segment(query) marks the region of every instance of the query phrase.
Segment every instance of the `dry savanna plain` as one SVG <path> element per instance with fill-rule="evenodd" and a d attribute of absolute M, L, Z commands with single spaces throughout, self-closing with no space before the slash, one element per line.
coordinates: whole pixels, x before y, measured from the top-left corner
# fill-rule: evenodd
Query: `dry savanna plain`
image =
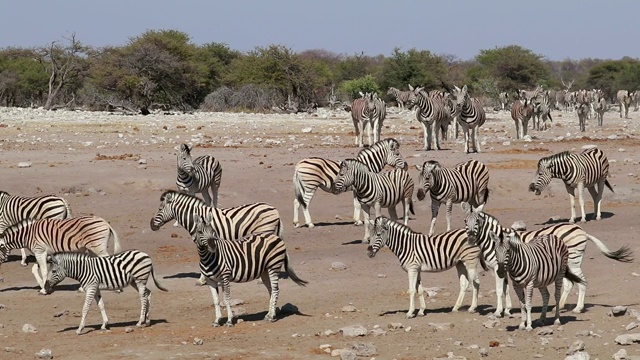
<path fill-rule="evenodd" d="M 455 270 L 421 276 L 429 292 L 426 316 L 405 319 L 408 307 L 407 276 L 392 253 L 385 248 L 372 259 L 367 258 L 362 227 L 353 226 L 351 194 L 333 195 L 319 190 L 310 205 L 315 228 L 293 228 L 293 173 L 296 162 L 311 155 L 337 160 L 356 156 L 350 113 L 320 109 L 316 114 L 274 115 L 234 113 L 204 113 L 138 116 L 76 111 L 0 108 L 0 189 L 14 195 L 31 196 L 53 194 L 66 197 L 76 215 L 93 214 L 107 219 L 118 233 L 124 249 L 139 249 L 151 255 L 158 279 L 170 292 L 161 292 L 151 283 L 151 327 L 135 328 L 140 309 L 138 294 L 130 287 L 120 293 L 102 292 L 111 329 L 102 332 L 99 308 L 93 303 L 83 335 L 75 335 L 84 299 L 76 281 L 66 279 L 52 295 L 41 295 L 29 268 L 21 267 L 17 250 L 0 269 L 0 359 L 31 359 L 42 349 L 50 349 L 55 359 L 329 359 L 341 349 L 356 349 L 342 358 L 381 359 L 487 358 L 492 359 L 564 359 L 573 344 L 580 341 L 591 358 L 608 359 L 623 348 L 629 356 L 640 356 L 640 344 L 622 346 L 615 343 L 617 335 L 640 332 L 638 324 L 640 267 L 637 263 L 619 263 L 602 256 L 592 242 L 587 245 L 583 269 L 588 281 L 585 312 L 576 314 L 571 311 L 577 299 L 577 286 L 572 289 L 567 308 L 561 312 L 562 326 L 539 325 L 530 333 L 517 328 L 520 316 L 513 288 L 509 290 L 515 305 L 514 316 L 490 321 L 496 302 L 493 272 L 480 271 L 479 311 L 468 314 L 471 294 L 468 290 L 461 312 L 451 313 L 459 289 Z M 539 158 L 565 150 L 581 151 L 584 145 L 596 145 L 609 156 L 612 191 L 605 190 L 602 221 L 594 221 L 592 200 L 585 190 L 588 221 L 580 226 L 614 250 L 626 244 L 638 255 L 640 202 L 640 112 L 630 111 L 630 119 L 621 119 L 616 111 L 606 113 L 602 128 L 592 118 L 582 134 L 574 112 L 552 111 L 553 121 L 548 131 L 529 130 L 530 140 L 516 140 L 514 124 L 508 112 L 487 110 L 488 120 L 480 130 L 481 154 L 465 154 L 461 140 L 445 140 L 443 151 L 422 151 L 422 129 L 411 112 L 390 108 L 381 136 L 397 138 L 414 182 L 419 180 L 415 166 L 434 158 L 446 167 L 471 158 L 484 162 L 490 169 L 490 197 L 485 211 L 499 218 L 505 227 L 522 220 L 530 230 L 569 219 L 569 198 L 561 181 L 556 179 L 539 197 L 527 191 Z M 214 315 L 210 289 L 194 285 L 198 276 L 198 254 L 186 230 L 167 224 L 155 233 L 148 226 L 165 189 L 175 189 L 177 147 L 181 143 L 194 144 L 193 155 L 214 155 L 224 167 L 218 206 L 227 207 L 261 201 L 277 206 L 285 226 L 284 237 L 295 272 L 310 284 L 301 288 L 288 279 L 280 279 L 279 319 L 272 324 L 262 321 L 268 307 L 267 289 L 257 281 L 230 286 L 238 321 L 235 327 L 211 327 Z M 410 216 L 409 226 L 418 232 L 429 232 L 430 200 L 418 201 L 414 194 L 415 215 Z M 462 209 L 454 205 L 452 227 L 464 227 Z M 348 337 L 340 330 L 346 327 L 367 329 L 363 336 Z M 539 317 L 541 298 L 538 291 L 534 292 L 533 318 Z M 436 232 L 446 231 L 444 206 L 438 219 Z M 614 306 L 627 306 L 626 315 L 608 316 Z M 32 324 L 38 332 L 23 333 L 24 324 Z M 347 268 L 331 266 L 338 262 Z"/>

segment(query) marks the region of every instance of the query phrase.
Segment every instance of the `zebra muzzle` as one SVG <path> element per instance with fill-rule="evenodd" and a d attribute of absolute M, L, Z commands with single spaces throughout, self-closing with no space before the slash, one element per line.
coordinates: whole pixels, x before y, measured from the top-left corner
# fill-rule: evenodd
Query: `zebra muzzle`
<path fill-rule="evenodd" d="M 375 252 L 373 248 L 370 244 L 370 246 L 368 246 L 367 251 L 367 255 L 370 259 L 371 258 L 375 257 L 376 253 L 376 250 Z"/>
<path fill-rule="evenodd" d="M 417 197 L 419 201 L 425 200 L 424 199 L 425 197 L 425 193 L 424 189 L 420 188 L 417 191 Z"/>
<path fill-rule="evenodd" d="M 535 183 L 530 183 L 528 188 L 530 192 L 535 192 L 537 196 L 538 195 L 541 193 L 536 189 Z"/>

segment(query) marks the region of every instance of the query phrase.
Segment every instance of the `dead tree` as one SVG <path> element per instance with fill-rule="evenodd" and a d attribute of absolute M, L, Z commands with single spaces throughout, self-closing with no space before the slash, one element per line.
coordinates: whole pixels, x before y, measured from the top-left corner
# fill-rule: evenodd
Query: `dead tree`
<path fill-rule="evenodd" d="M 79 76 L 82 70 L 82 57 L 86 52 L 87 48 L 79 42 L 73 33 L 70 38 L 64 38 L 69 41 L 69 45 L 65 47 L 54 41 L 49 46 L 42 49 L 42 55 L 40 60 L 49 75 L 48 89 L 47 98 L 44 105 L 44 109 L 52 109 L 54 101 L 62 88 Z"/>

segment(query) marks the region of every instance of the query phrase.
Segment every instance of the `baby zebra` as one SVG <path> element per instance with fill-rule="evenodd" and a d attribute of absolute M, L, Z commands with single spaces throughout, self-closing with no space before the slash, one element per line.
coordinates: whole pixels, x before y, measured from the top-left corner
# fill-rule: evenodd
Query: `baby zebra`
<path fill-rule="evenodd" d="M 150 325 L 149 315 L 150 301 L 150 291 L 146 286 L 150 273 L 153 278 L 156 287 L 163 291 L 168 291 L 158 283 L 155 276 L 151 259 L 146 253 L 136 250 L 127 250 L 120 253 L 105 257 L 96 257 L 80 253 L 57 253 L 47 258 L 47 262 L 51 265 L 51 271 L 48 275 L 45 285 L 47 292 L 51 293 L 54 286 L 68 277 L 79 281 L 86 294 L 85 303 L 83 307 L 81 321 L 76 333 L 80 335 L 85 325 L 85 320 L 94 297 L 100 309 L 103 321 L 101 329 L 106 331 L 108 320 L 100 290 L 120 290 L 130 285 L 139 292 L 141 304 L 141 311 L 140 318 L 137 324 L 138 327 Z"/>
<path fill-rule="evenodd" d="M 550 284 L 555 284 L 554 296 L 556 303 L 554 325 L 561 325 L 559 316 L 560 308 L 559 304 L 564 277 L 574 283 L 585 283 L 582 279 L 570 271 L 567 264 L 569 252 L 565 243 L 559 238 L 551 233 L 538 236 L 525 244 L 516 232 L 500 237 L 491 231 L 490 236 L 496 244 L 496 256 L 498 264 L 497 275 L 503 279 L 508 275 L 513 282 L 514 289 L 520 301 L 522 322 L 519 326 L 520 329 L 532 330 L 531 308 L 533 291 L 534 287 L 539 289 L 542 296 L 543 302 L 540 320 L 544 326 L 550 294 L 547 288 Z"/>
<path fill-rule="evenodd" d="M 224 292 L 224 300 L 227 311 L 227 319 L 226 326 L 233 327 L 233 315 L 230 303 L 230 282 L 242 283 L 247 282 L 260 278 L 270 294 L 269 309 L 264 320 L 270 322 L 275 321 L 276 313 L 276 308 L 279 292 L 279 276 L 283 265 L 288 276 L 298 285 L 305 286 L 308 282 L 299 278 L 290 266 L 290 262 L 283 239 L 272 233 L 251 234 L 240 240 L 221 240 L 212 225 L 212 215 L 208 213 L 205 217 L 197 216 L 195 240 L 200 252 L 203 247 L 214 255 L 209 258 L 209 262 L 203 272 L 206 276 L 214 299 L 215 315 L 213 326 L 219 326 L 221 319 L 221 310 L 218 295 L 218 284 L 221 284 Z"/>
<path fill-rule="evenodd" d="M 468 312 L 476 312 L 479 286 L 476 269 L 479 260 L 485 271 L 487 268 L 479 247 L 468 243 L 465 229 L 460 229 L 433 236 L 428 236 L 413 231 L 408 227 L 384 217 L 377 217 L 374 222 L 374 243 L 368 247 L 367 252 L 368 258 L 373 258 L 382 247 L 387 246 L 398 257 L 401 267 L 408 273 L 410 305 L 406 317 L 410 318 L 414 317 L 415 304 L 413 300 L 417 291 L 420 299 L 420 308 L 418 315 L 423 316 L 426 310 L 426 303 L 424 297 L 424 288 L 421 279 L 421 272 L 441 272 L 456 267 L 460 281 L 460 293 L 452 311 L 456 312 L 462 304 L 466 290 L 470 280 L 472 284 L 472 302 Z"/>

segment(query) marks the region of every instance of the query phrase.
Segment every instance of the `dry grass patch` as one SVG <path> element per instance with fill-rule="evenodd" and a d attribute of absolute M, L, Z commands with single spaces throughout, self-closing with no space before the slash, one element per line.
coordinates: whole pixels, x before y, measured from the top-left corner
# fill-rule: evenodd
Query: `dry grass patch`
<path fill-rule="evenodd" d="M 130 160 L 137 161 L 141 158 L 139 154 L 132 154 L 128 153 L 117 155 L 104 155 L 97 153 L 99 154 L 96 154 L 95 160 Z"/>

